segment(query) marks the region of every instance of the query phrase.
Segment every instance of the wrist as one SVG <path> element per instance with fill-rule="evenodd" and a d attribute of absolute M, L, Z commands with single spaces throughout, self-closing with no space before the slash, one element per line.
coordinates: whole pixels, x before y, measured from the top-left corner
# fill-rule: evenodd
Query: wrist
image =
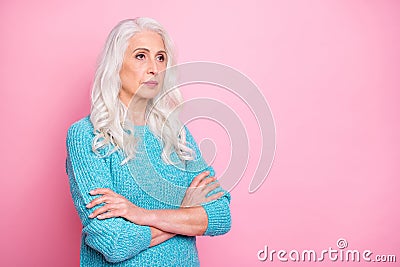
<path fill-rule="evenodd" d="M 128 212 L 127 216 L 121 216 L 124 217 L 128 220 L 138 225 L 146 225 L 150 226 L 149 222 L 152 220 L 151 215 L 152 217 L 151 211 L 137 206 L 133 206 Z"/>
<path fill-rule="evenodd" d="M 155 210 L 150 210 L 142 208 L 141 207 L 142 214 L 140 219 L 141 223 L 139 224 L 143 225 L 152 226 L 154 227 L 157 220 L 157 212 L 156 214 Z"/>

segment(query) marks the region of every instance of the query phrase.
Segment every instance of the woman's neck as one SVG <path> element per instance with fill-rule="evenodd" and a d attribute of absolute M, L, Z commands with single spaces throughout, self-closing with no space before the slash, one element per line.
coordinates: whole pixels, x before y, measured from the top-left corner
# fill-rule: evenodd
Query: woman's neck
<path fill-rule="evenodd" d="M 131 119 L 135 125 L 145 125 L 146 121 L 145 118 L 146 110 L 149 99 L 133 97 L 129 104 L 128 108 L 129 110 L 129 115 Z"/>

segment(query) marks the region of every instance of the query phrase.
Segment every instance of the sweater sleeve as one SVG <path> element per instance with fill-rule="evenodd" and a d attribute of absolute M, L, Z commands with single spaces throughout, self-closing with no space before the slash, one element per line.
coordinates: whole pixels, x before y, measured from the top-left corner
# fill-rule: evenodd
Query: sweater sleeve
<path fill-rule="evenodd" d="M 150 227 L 146 226 L 137 225 L 122 218 L 112 218 L 101 220 L 95 218 L 91 219 L 87 216 L 100 206 L 98 206 L 88 209 L 84 206 L 98 196 L 90 196 L 89 191 L 98 188 L 109 188 L 114 191 L 111 179 L 110 169 L 105 159 L 96 155 L 92 150 L 93 129 L 80 122 L 74 124 L 69 128 L 67 136 L 67 154 L 66 169 L 69 179 L 71 192 L 74 203 L 83 225 L 82 233 L 86 244 L 101 253 L 108 262 L 119 262 L 130 258 L 136 255 L 150 246 L 151 236 L 151 232 Z"/>
<path fill-rule="evenodd" d="M 205 210 L 207 214 L 208 220 L 208 225 L 204 235 L 211 236 L 221 235 L 226 233 L 230 230 L 231 226 L 231 215 L 229 206 L 231 197 L 230 193 L 220 187 L 209 193 L 209 195 L 223 191 L 226 193 L 218 199 L 214 201 L 202 204 L 202 206 Z M 195 151 L 195 159 L 187 162 L 186 170 L 191 173 L 192 179 L 202 172 L 207 170 L 210 171 L 210 176 L 215 176 L 215 171 L 212 166 L 208 166 L 202 156 L 199 148 L 194 138 L 185 125 L 186 133 L 186 140 L 189 147 Z"/>

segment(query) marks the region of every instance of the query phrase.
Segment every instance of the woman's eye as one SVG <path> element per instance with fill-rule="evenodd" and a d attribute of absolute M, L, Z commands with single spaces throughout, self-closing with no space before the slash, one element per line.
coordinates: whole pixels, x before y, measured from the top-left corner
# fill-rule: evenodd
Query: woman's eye
<path fill-rule="evenodd" d="M 158 57 L 157 55 L 157 60 L 162 61 L 160 62 L 164 61 L 164 55 L 159 55 Z"/>
<path fill-rule="evenodd" d="M 134 57 L 140 60 L 144 59 L 144 54 L 138 54 Z"/>

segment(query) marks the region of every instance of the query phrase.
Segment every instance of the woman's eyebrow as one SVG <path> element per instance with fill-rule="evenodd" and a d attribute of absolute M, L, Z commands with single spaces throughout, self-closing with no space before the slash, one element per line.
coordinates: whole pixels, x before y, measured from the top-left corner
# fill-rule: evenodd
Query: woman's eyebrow
<path fill-rule="evenodd" d="M 133 53 L 138 50 L 144 50 L 148 52 L 149 52 L 151 51 L 147 48 L 140 48 L 140 47 L 135 49 L 131 52 Z M 166 55 L 166 51 L 162 50 L 160 50 L 156 53 L 158 54 L 159 53 L 165 53 Z"/>

